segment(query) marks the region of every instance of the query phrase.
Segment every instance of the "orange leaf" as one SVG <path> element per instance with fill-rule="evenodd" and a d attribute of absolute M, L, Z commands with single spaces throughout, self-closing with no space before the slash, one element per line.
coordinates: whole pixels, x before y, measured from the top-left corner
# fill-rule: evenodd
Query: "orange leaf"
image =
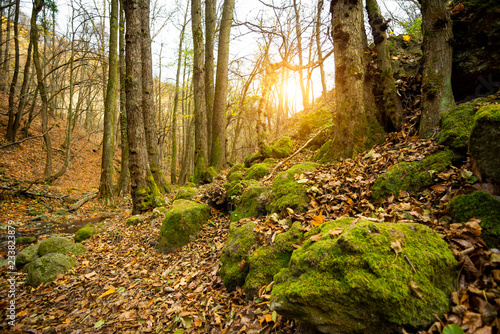
<path fill-rule="evenodd" d="M 322 237 L 322 235 L 320 234 L 316 234 L 318 235 L 315 235 L 311 237 L 310 236 L 310 240 L 314 242 L 319 241 Z"/>
<path fill-rule="evenodd" d="M 333 229 L 329 231 L 330 235 L 335 236 L 342 234 L 343 230 L 342 228 L 337 228 Z"/>
<path fill-rule="evenodd" d="M 109 289 L 100 296 L 99 298 L 103 298 L 115 292 L 115 288 L 113 287 L 112 287 Z"/>
<path fill-rule="evenodd" d="M 322 224 L 323 224 L 324 220 L 321 211 L 320 214 L 316 216 L 313 216 L 312 218 L 313 220 L 312 225 L 314 226 L 318 226 Z"/>
<path fill-rule="evenodd" d="M 479 224 L 481 221 L 481 220 L 474 218 L 465 224 L 468 229 L 476 236 L 480 236 L 482 228 L 481 227 Z"/>
<path fill-rule="evenodd" d="M 27 311 L 23 310 L 21 311 L 16 315 L 19 317 L 21 317 L 27 314 Z"/>

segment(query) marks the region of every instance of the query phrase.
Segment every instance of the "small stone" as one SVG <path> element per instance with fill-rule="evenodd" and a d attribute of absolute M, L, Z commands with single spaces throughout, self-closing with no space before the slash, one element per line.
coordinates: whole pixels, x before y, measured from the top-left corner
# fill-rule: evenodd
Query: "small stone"
<path fill-rule="evenodd" d="M 69 215 L 69 211 L 68 210 L 64 208 L 61 208 L 57 210 L 54 213 L 54 215 L 57 217 L 61 217 Z"/>
<path fill-rule="evenodd" d="M 40 214 L 42 215 L 38 215 L 32 218 L 31 217 L 31 221 L 42 221 L 47 220 L 51 217 L 47 214 Z"/>
<path fill-rule="evenodd" d="M 145 221 L 145 217 L 141 215 L 134 215 L 136 216 L 129 217 L 126 222 L 126 225 L 129 226 L 134 226 L 139 224 Z"/>
<path fill-rule="evenodd" d="M 15 239 L 15 243 L 18 244 L 30 244 L 36 242 L 37 238 L 32 236 L 33 237 L 26 236 L 22 236 L 24 237 L 19 237 Z"/>

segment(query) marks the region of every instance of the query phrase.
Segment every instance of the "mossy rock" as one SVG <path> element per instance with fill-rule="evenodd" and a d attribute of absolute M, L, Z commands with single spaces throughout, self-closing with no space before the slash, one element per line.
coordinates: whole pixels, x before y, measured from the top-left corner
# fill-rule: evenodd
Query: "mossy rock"
<path fill-rule="evenodd" d="M 479 168 L 484 175 L 493 179 L 500 184 L 500 105 L 492 105 L 484 106 L 480 108 L 474 117 L 474 124 L 471 132 L 469 144 L 469 150 L 471 155 Z"/>
<path fill-rule="evenodd" d="M 68 215 L 69 213 L 69 211 L 68 210 L 64 208 L 61 208 L 59 209 L 54 212 L 54 216 L 59 217 L 63 217 Z"/>
<path fill-rule="evenodd" d="M 21 268 L 27 264 L 35 260 L 39 257 L 38 255 L 39 245 L 41 244 L 36 244 L 25 248 L 21 251 L 19 253 L 16 257 L 16 263 L 15 263 L 17 268 Z"/>
<path fill-rule="evenodd" d="M 92 223 L 88 223 L 77 231 L 74 236 L 74 238 L 75 242 L 79 243 L 90 238 L 94 235 L 95 235 L 100 232 L 99 231 Z M 128 225 L 128 221 L 127 219 L 127 223 Z"/>
<path fill-rule="evenodd" d="M 482 98 L 474 101 L 460 104 L 447 112 L 442 113 L 440 122 L 441 128 L 438 140 L 439 144 L 445 145 L 458 154 L 464 155 L 468 152 L 469 139 L 474 123 L 474 115 L 476 114 L 477 110 L 476 106 L 480 103 L 484 103 L 493 100 L 490 98 Z"/>
<path fill-rule="evenodd" d="M 257 294 L 261 287 L 272 282 L 274 277 L 282 268 L 287 268 L 291 257 L 292 253 L 296 248 L 293 244 L 300 244 L 304 238 L 303 234 L 300 230 L 301 224 L 297 221 L 288 231 L 277 235 L 273 244 L 260 247 L 249 255 L 247 260 L 249 269 L 243 288 L 248 298 L 252 298 Z"/>
<path fill-rule="evenodd" d="M 214 179 L 214 178 L 218 176 L 219 172 L 215 167 L 211 166 L 204 171 L 203 176 L 203 180 L 201 180 L 205 183 L 212 183 Z"/>
<path fill-rule="evenodd" d="M 159 251 L 164 252 L 171 252 L 195 239 L 202 227 L 208 220 L 210 216 L 210 209 L 208 205 L 182 199 L 174 201 L 170 209 L 167 213 L 162 223 L 158 246 Z"/>
<path fill-rule="evenodd" d="M 185 185 L 179 189 L 176 195 L 175 200 L 183 199 L 186 200 L 191 200 L 196 197 L 199 193 L 199 189 L 197 188 Z"/>
<path fill-rule="evenodd" d="M 153 219 L 165 216 L 168 211 L 168 209 L 164 207 L 157 207 L 159 208 L 155 208 L 152 213 L 152 217 Z"/>
<path fill-rule="evenodd" d="M 234 181 L 229 184 L 225 184 L 226 191 L 226 195 L 228 199 L 228 203 L 231 204 L 236 204 L 239 200 L 239 196 L 241 196 L 246 188 L 250 186 L 259 186 L 258 182 L 254 180 L 243 180 L 239 181 Z"/>
<path fill-rule="evenodd" d="M 388 171 L 379 176 L 372 187 L 373 192 L 372 197 L 375 201 L 393 195 L 398 199 L 400 190 L 411 192 L 416 192 L 421 191 L 430 186 L 434 183 L 434 173 L 439 173 L 445 171 L 452 163 L 454 156 L 449 150 L 440 151 L 418 162 L 401 162 L 389 168 Z"/>
<path fill-rule="evenodd" d="M 23 245 L 27 244 L 31 244 L 37 241 L 37 238 L 33 236 L 32 237 L 28 236 L 22 236 L 24 237 L 19 237 L 15 239 L 15 243 L 18 244 Z"/>
<path fill-rule="evenodd" d="M 304 212 L 306 207 L 309 203 L 310 200 L 307 194 L 307 189 L 304 185 L 299 183 L 294 179 L 294 175 L 314 170 L 319 165 L 311 162 L 305 162 L 294 166 L 293 166 L 287 170 L 280 173 L 274 178 L 272 188 L 271 201 L 267 207 L 267 212 L 282 212 L 286 210 L 286 208 L 290 208 L 298 212 Z"/>
<path fill-rule="evenodd" d="M 481 233 L 482 237 L 489 247 L 493 248 L 499 246 L 500 236 L 500 199 L 494 197 L 483 191 L 477 191 L 473 193 L 465 195 L 460 195 L 452 198 L 447 207 L 448 210 L 454 222 L 467 222 L 473 218 L 481 219 L 481 224 L 482 229 Z"/>
<path fill-rule="evenodd" d="M 267 158 L 263 160 L 264 165 L 265 164 L 272 165 L 276 163 L 276 159 L 272 158 Z"/>
<path fill-rule="evenodd" d="M 141 215 L 135 215 L 130 217 L 129 217 L 126 222 L 126 225 L 129 226 L 135 226 L 145 221 L 146 217 Z"/>
<path fill-rule="evenodd" d="M 446 242 L 441 239 L 439 235 L 424 225 L 403 223 L 377 223 L 361 220 L 351 227 L 352 217 L 322 224 L 314 241 L 309 239 L 304 242 L 303 246 L 292 253 L 288 268 L 281 270 L 274 278 L 275 283 L 272 291 L 270 307 L 282 315 L 294 318 L 324 333 L 391 333 L 398 327 L 406 325 L 416 328 L 430 324 L 435 321 L 434 314 L 441 318 L 449 308 L 449 295 L 454 290 L 457 274 L 456 261 Z M 398 256 L 392 248 L 397 249 L 398 242 L 403 252 Z M 414 272 L 409 262 L 410 261 L 417 272 Z"/>
<path fill-rule="evenodd" d="M 232 167 L 229 171 L 226 177 L 228 182 L 230 183 L 241 180 L 243 178 L 243 174 L 245 170 L 245 168 L 243 164 L 236 164 L 232 166 Z"/>
<path fill-rule="evenodd" d="M 258 163 L 253 165 L 247 170 L 245 175 L 244 180 L 259 180 L 265 176 L 269 174 L 270 170 L 269 169 L 269 165 L 264 163 Z"/>
<path fill-rule="evenodd" d="M 236 210 L 231 213 L 231 221 L 237 221 L 241 219 L 252 217 L 259 217 L 266 214 L 266 204 L 269 198 L 269 195 L 272 189 L 268 187 L 254 186 L 250 186 L 245 189 L 237 205 Z"/>
<path fill-rule="evenodd" d="M 221 268 L 219 274 L 221 277 L 225 286 L 229 291 L 233 291 L 239 286 L 243 286 L 249 268 L 246 262 L 250 251 L 257 241 L 257 234 L 254 230 L 256 225 L 254 222 L 250 222 L 238 228 L 232 227 L 229 234 L 226 246 L 222 249 L 221 256 Z"/>
<path fill-rule="evenodd" d="M 330 157 L 328 155 L 329 152 L 332 144 L 332 140 L 328 140 L 318 149 L 314 155 L 313 154 L 312 160 L 320 163 L 324 163 L 329 162 Z"/>
<path fill-rule="evenodd" d="M 281 158 L 285 158 L 289 156 L 293 153 L 293 151 L 295 144 L 293 140 L 289 137 L 282 137 L 274 142 L 271 147 L 272 150 L 271 157 L 280 159 Z"/>
<path fill-rule="evenodd" d="M 36 216 L 41 214 L 41 213 L 38 209 L 34 208 L 29 208 L 28 211 L 29 215 L 32 216 Z"/>
<path fill-rule="evenodd" d="M 261 162 L 267 158 L 268 157 L 264 156 L 260 151 L 258 152 L 253 154 L 246 157 L 244 161 L 244 166 L 247 168 L 251 167 L 254 163 L 258 163 Z"/>
<path fill-rule="evenodd" d="M 57 274 L 66 272 L 78 263 L 74 258 L 60 253 L 49 253 L 24 266 L 28 274 L 25 284 L 29 286 L 37 286 L 41 284 L 50 282 L 56 279 Z"/>
<path fill-rule="evenodd" d="M 43 256 L 50 253 L 59 253 L 64 254 L 69 253 L 73 255 L 80 255 L 85 253 L 85 247 L 80 244 L 76 244 L 65 238 L 59 237 L 53 237 L 40 242 L 38 252 L 40 256 Z"/>

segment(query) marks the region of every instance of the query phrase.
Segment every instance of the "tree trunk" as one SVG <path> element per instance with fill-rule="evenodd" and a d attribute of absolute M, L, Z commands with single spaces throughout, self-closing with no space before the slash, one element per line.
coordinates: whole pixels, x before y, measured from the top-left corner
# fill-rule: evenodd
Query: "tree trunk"
<path fill-rule="evenodd" d="M 23 116 L 24 110 L 27 104 L 28 98 L 28 88 L 30 85 L 31 77 L 30 73 L 32 52 L 33 46 L 32 40 L 30 39 L 26 58 L 26 62 L 24 68 L 23 81 L 21 87 L 20 97 L 18 107 L 18 111 L 15 116 L 13 127 L 13 135 L 14 142 L 16 137 L 17 131 L 19 129 L 22 116 Z"/>
<path fill-rule="evenodd" d="M 4 1 L 0 0 L 0 50 L 0 63 L 3 59 L 4 42 L 3 39 L 3 16 L 4 12 L 3 11 Z M 0 66 L 0 78 L 2 78 L 0 82 L 0 90 L 4 90 L 4 84 L 7 82 L 4 82 L 5 75 L 3 71 L 3 66 Z"/>
<path fill-rule="evenodd" d="M 384 134 L 383 130 L 376 120 L 376 110 L 372 88 L 366 76 L 366 68 L 368 61 L 366 53 L 368 49 L 364 26 L 363 2 L 359 0 L 332 0 L 330 10 L 332 17 L 332 34 L 335 50 L 335 67 L 336 107 L 334 118 L 332 150 L 328 155 L 334 159 L 340 156 L 350 157 L 383 140 Z"/>
<path fill-rule="evenodd" d="M 156 123 L 154 117 L 153 88 L 152 71 L 151 37 L 150 36 L 149 22 L 150 0 L 141 0 L 142 26 L 142 46 L 141 50 L 142 62 L 142 110 L 144 119 L 144 123 L 148 157 L 152 175 L 157 186 L 161 192 L 169 193 L 171 190 L 164 177 L 161 168 L 159 154 L 159 150 Z"/>
<path fill-rule="evenodd" d="M 159 191 L 152 176 L 149 165 L 144 126 L 144 119 L 142 110 L 143 104 L 142 67 L 141 40 L 143 36 L 141 33 L 141 0 L 124 0 L 126 20 L 126 77 L 125 81 L 126 89 L 127 128 L 129 143 L 129 162 L 131 181 L 131 190 L 133 207 L 132 212 L 136 214 L 146 210 L 151 207 L 159 194 Z"/>
<path fill-rule="evenodd" d="M 106 204 L 109 202 L 114 204 L 113 182 L 113 163 L 114 133 L 113 135 L 115 121 L 114 119 L 116 95 L 118 76 L 117 46 L 118 18 L 118 0 L 111 0 L 110 23 L 109 52 L 109 58 L 108 79 L 104 109 L 104 123 L 103 146 L 101 168 L 101 176 L 99 190 L 99 196 L 104 200 Z"/>
<path fill-rule="evenodd" d="M 206 33 L 205 38 L 205 95 L 207 119 L 207 132 L 208 158 L 210 161 L 212 152 L 211 152 L 213 124 L 214 100 L 215 93 L 214 76 L 214 48 L 216 24 L 216 0 L 205 0 L 205 29 Z"/>
<path fill-rule="evenodd" d="M 324 1 L 325 0 L 318 0 L 317 11 L 317 15 L 315 25 L 315 37 L 318 55 L 318 58 L 321 60 L 323 57 L 321 47 L 321 12 L 323 7 Z M 319 65 L 320 66 L 320 70 L 322 89 L 322 94 L 325 98 L 326 96 L 327 91 L 326 80 L 326 76 L 325 74 L 323 61 L 321 61 Z"/>
<path fill-rule="evenodd" d="M 426 137 L 431 136 L 439 122 L 441 114 L 454 106 L 454 99 L 451 84 L 452 58 L 452 22 L 450 18 L 450 11 L 447 6 L 448 1 L 444 0 L 421 0 L 423 44 L 422 43 L 423 59 L 422 96 L 420 125 L 419 132 L 422 137 Z"/>
<path fill-rule="evenodd" d="M 293 4 L 295 15 L 295 25 L 297 42 L 298 56 L 300 69 L 299 70 L 300 85 L 302 96 L 302 103 L 304 108 L 308 107 L 309 103 L 309 95 L 305 88 L 304 83 L 304 77 L 302 69 L 303 65 L 302 44 L 301 37 L 300 12 L 297 4 L 297 0 L 293 0 Z"/>
<path fill-rule="evenodd" d="M 6 139 L 12 142 L 16 141 L 15 140 L 15 133 L 14 129 L 15 117 L 14 108 L 16 92 L 16 87 L 18 79 L 19 69 L 19 30 L 18 25 L 20 8 L 20 0 L 15 0 L 15 4 L 14 31 L 14 44 L 15 54 L 14 71 L 10 87 L 8 103 L 8 123 L 7 130 Z"/>
<path fill-rule="evenodd" d="M 6 38 L 4 43 L 5 45 L 3 62 L 2 67 L 3 65 L 4 85 L 3 90 L 6 90 L 8 85 L 9 73 L 9 61 L 10 53 L 9 55 L 10 46 L 11 18 L 11 14 L 12 8 L 11 3 L 12 2 L 8 1 L 6 2 L 10 5 L 9 6 L 7 13 L 6 28 Z"/>
<path fill-rule="evenodd" d="M 202 179 L 208 164 L 207 126 L 206 103 L 205 99 L 204 66 L 204 54 L 201 7 L 201 0 L 191 0 L 192 28 L 193 43 L 194 47 L 193 64 L 193 80 L 195 125 L 195 157 L 194 182 L 197 183 Z"/>
<path fill-rule="evenodd" d="M 129 191 L 130 178 L 129 165 L 129 151 L 127 131 L 127 124 L 125 86 L 125 38 L 124 33 L 125 21 L 124 16 L 123 1 L 120 1 L 120 28 L 118 32 L 119 34 L 119 46 L 120 52 L 119 59 L 120 81 L 120 113 L 119 120 L 120 118 L 121 164 L 121 168 L 117 186 L 117 196 L 125 196 Z"/>
<path fill-rule="evenodd" d="M 381 15 L 377 0 L 366 0 L 366 7 L 372 32 L 377 54 L 377 61 L 380 73 L 380 78 L 379 83 L 382 94 L 379 105 L 380 106 L 382 123 L 386 131 L 394 130 L 398 131 L 402 128 L 403 114 L 403 109 L 402 104 L 397 94 L 397 91 L 390 61 L 390 55 L 387 49 L 387 42 L 386 31 L 388 27 L 387 23 Z"/>
<path fill-rule="evenodd" d="M 37 16 L 42 9 L 44 4 L 44 0 L 34 0 L 32 10 L 31 25 L 31 33 L 30 37 L 33 44 L 33 59 L 36 71 L 38 89 L 42 102 L 41 108 L 42 122 L 42 131 L 46 149 L 46 161 L 44 171 L 44 178 L 49 177 L 52 173 L 52 150 L 51 139 L 48 130 L 48 101 L 44 78 L 40 61 L 40 56 L 38 46 L 38 41 L 39 33 L 37 23 L 36 25 Z"/>
<path fill-rule="evenodd" d="M 228 70 L 229 48 L 230 32 L 232 23 L 235 1 L 233 0 L 225 0 L 224 2 L 221 25 L 219 36 L 216 83 L 214 103 L 212 129 L 213 127 L 211 155 L 211 161 L 210 165 L 215 167 L 220 170 L 225 166 L 226 162 L 226 103 L 228 80 Z"/>

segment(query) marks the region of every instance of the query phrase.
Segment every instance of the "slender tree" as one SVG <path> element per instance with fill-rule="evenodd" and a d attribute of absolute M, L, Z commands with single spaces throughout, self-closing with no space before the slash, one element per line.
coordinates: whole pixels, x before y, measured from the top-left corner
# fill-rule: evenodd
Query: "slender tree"
<path fill-rule="evenodd" d="M 212 144 L 212 124 L 214 104 L 215 87 L 214 82 L 214 48 L 216 24 L 217 17 L 216 16 L 216 0 L 205 0 L 205 94 L 207 118 L 207 141 L 209 148 L 209 160 L 211 153 L 210 148 Z"/>
<path fill-rule="evenodd" d="M 432 134 L 439 122 L 441 114 L 454 106 L 454 99 L 451 84 L 452 58 L 452 22 L 450 18 L 450 13 L 447 0 L 421 0 L 423 44 L 422 46 L 423 54 L 423 65 L 421 115 L 419 132 L 421 136 L 426 137 Z"/>
<path fill-rule="evenodd" d="M 316 46 L 318 54 L 318 58 L 321 59 L 323 58 L 322 52 L 321 41 L 321 13 L 323 8 L 324 0 L 318 0 L 316 19 L 314 37 L 315 35 Z M 326 96 L 327 91 L 326 80 L 326 74 L 325 76 L 324 65 L 322 61 L 319 66 L 320 67 L 320 71 L 322 88 L 322 92 L 323 96 Z"/>
<path fill-rule="evenodd" d="M 118 62 L 117 58 L 118 36 L 118 0 L 111 0 L 110 23 L 109 52 L 108 80 L 104 110 L 104 123 L 103 146 L 101 165 L 101 176 L 99 190 L 99 196 L 106 202 L 114 203 L 113 180 L 113 168 L 114 126 L 115 122 L 114 117 L 117 85 L 118 79 Z"/>
<path fill-rule="evenodd" d="M 233 0 L 225 0 L 224 2 L 221 25 L 219 36 L 217 66 L 217 73 L 215 91 L 212 127 L 212 132 L 211 161 L 210 165 L 220 169 L 224 167 L 226 163 L 226 103 L 228 80 L 228 70 L 229 48 L 230 32 L 232 23 L 235 1 Z"/>
<path fill-rule="evenodd" d="M 14 29 L 14 47 L 15 51 L 14 64 L 14 70 L 10 87 L 8 103 L 8 124 L 7 128 L 6 139 L 12 142 L 16 141 L 15 140 L 15 133 L 14 128 L 15 118 L 15 114 L 14 110 L 15 106 L 16 88 L 18 79 L 19 69 L 19 27 L 18 29 L 20 6 L 20 0 L 15 0 Z"/>
<path fill-rule="evenodd" d="M 193 70 L 194 112 L 195 116 L 194 122 L 195 130 L 195 158 L 194 181 L 197 183 L 201 181 L 208 164 L 207 122 L 206 110 L 204 72 L 204 51 L 203 40 L 201 0 L 191 0 L 192 29 L 193 43 L 194 47 Z"/>

